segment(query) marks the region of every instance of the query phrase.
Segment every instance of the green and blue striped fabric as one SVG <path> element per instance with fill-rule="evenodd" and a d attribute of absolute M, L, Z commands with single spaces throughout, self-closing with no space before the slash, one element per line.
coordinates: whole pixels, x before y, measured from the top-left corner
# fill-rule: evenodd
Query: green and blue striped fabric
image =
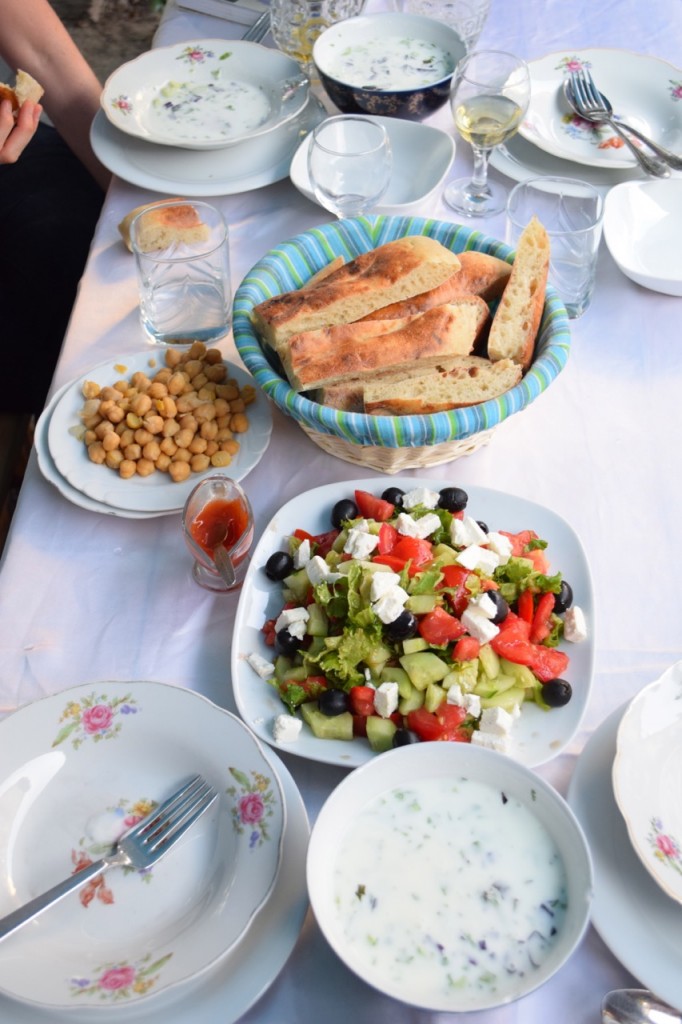
<path fill-rule="evenodd" d="M 473 406 L 429 415 L 373 416 L 330 409 L 295 392 L 285 378 L 273 352 L 269 358 L 253 328 L 250 314 L 257 304 L 279 293 L 300 287 L 339 254 L 347 260 L 381 244 L 409 235 L 429 235 L 456 253 L 472 248 L 511 261 L 514 252 L 505 244 L 458 224 L 424 218 L 375 216 L 324 224 L 290 239 L 269 252 L 249 271 L 235 295 L 233 322 L 235 344 L 245 364 L 263 390 L 281 410 L 314 431 L 337 436 L 352 443 L 392 448 L 428 446 L 466 438 L 490 429 L 531 403 L 547 388 L 565 366 L 571 342 L 565 306 L 549 286 L 533 364 L 518 385 L 497 398 Z"/>

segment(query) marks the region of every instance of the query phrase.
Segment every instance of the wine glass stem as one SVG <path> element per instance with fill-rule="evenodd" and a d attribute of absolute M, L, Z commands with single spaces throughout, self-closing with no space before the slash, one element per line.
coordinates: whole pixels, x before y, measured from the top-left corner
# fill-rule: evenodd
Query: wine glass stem
<path fill-rule="evenodd" d="M 482 194 L 487 190 L 488 164 L 491 152 L 490 148 L 482 149 L 473 145 L 474 166 L 472 180 L 473 187 L 476 194 Z"/>

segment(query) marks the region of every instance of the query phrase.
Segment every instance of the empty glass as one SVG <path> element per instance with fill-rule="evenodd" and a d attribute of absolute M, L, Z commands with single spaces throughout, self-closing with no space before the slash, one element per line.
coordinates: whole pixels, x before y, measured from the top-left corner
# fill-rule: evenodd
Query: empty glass
<path fill-rule="evenodd" d="M 225 592 L 240 586 L 246 573 L 248 558 L 254 535 L 254 525 L 252 509 L 246 494 L 237 482 L 222 474 L 214 474 L 203 479 L 192 491 L 186 501 L 182 518 L 183 531 L 186 543 L 194 559 L 192 574 L 195 581 L 203 588 L 218 592 Z M 235 576 L 233 584 L 228 586 L 215 564 L 214 550 L 220 544 L 228 554 Z"/>
<path fill-rule="evenodd" d="M 390 182 L 392 167 L 392 152 L 388 133 L 381 123 L 360 115 L 341 115 L 327 119 L 317 126 L 310 137 L 307 164 L 310 182 L 317 200 L 323 207 L 341 218 L 355 217 L 371 211 L 378 203 L 386 191 Z"/>

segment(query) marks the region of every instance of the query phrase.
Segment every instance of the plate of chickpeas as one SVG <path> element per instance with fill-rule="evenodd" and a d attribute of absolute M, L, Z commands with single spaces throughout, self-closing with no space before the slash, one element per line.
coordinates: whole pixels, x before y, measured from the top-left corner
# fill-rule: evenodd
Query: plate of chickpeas
<path fill-rule="evenodd" d="M 143 513 L 169 513 L 181 510 L 190 491 L 204 475 L 222 471 L 239 481 L 261 460 L 269 442 L 273 423 L 267 400 L 246 371 L 225 362 L 220 351 L 197 342 L 185 350 L 170 348 L 161 353 L 149 351 L 103 362 L 67 386 L 49 421 L 47 442 L 57 470 L 78 491 L 103 505 Z"/>

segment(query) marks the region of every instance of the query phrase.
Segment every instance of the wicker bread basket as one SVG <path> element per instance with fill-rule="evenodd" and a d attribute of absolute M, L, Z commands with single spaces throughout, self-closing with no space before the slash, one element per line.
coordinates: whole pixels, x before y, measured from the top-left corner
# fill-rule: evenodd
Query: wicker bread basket
<path fill-rule="evenodd" d="M 348 261 L 362 252 L 406 235 L 429 235 L 455 252 L 473 249 L 511 260 L 513 251 L 503 243 L 456 224 L 422 218 L 377 216 L 324 224 L 281 244 L 260 260 L 247 275 L 235 295 L 233 325 L 236 346 L 244 362 L 262 389 L 284 413 L 292 417 L 313 442 L 334 457 L 389 474 L 448 462 L 473 452 L 490 441 L 494 429 L 504 420 L 527 406 L 549 386 L 567 362 L 570 340 L 566 308 L 549 287 L 533 363 L 519 384 L 498 398 L 472 406 L 429 415 L 377 416 L 340 411 L 320 404 L 292 390 L 274 353 L 262 345 L 252 326 L 251 311 L 262 300 L 298 287 L 340 254 Z"/>

